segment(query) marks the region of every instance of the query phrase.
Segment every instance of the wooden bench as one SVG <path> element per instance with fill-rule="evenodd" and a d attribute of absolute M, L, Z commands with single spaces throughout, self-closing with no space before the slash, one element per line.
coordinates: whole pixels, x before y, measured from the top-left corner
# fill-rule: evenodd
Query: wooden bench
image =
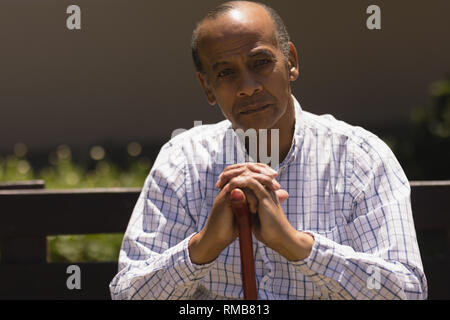
<path fill-rule="evenodd" d="M 108 286 L 117 271 L 117 262 L 47 263 L 47 236 L 56 235 L 105 233 L 124 233 L 132 211 L 140 192 L 139 188 L 121 188 L 62 190 L 45 190 L 43 180 L 17 184 L 0 184 L 0 299 L 111 299 Z M 429 299 L 450 299 L 450 181 L 431 181 L 429 182 L 411 182 L 412 190 L 412 204 L 418 239 L 429 287 Z M 66 269 L 73 264 L 79 266 L 81 271 L 81 289 L 68 289 L 66 283 L 69 276 Z"/>

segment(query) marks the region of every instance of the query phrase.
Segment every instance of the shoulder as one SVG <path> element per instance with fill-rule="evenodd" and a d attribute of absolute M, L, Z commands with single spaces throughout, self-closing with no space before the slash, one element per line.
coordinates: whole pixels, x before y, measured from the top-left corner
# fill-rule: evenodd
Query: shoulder
<path fill-rule="evenodd" d="M 381 160 L 385 157 L 392 157 L 392 151 L 386 143 L 375 134 L 359 126 L 352 125 L 346 122 L 337 119 L 333 116 L 329 114 L 321 115 L 316 115 L 312 113 L 304 111 L 305 125 L 305 133 L 314 135 L 317 137 L 326 137 L 335 141 L 341 145 L 346 147 L 346 151 L 350 153 L 355 157 L 371 158 L 372 162 Z"/>
<path fill-rule="evenodd" d="M 153 166 L 166 166 L 170 164 L 178 166 L 182 165 L 208 162 L 209 156 L 220 150 L 216 150 L 222 145 L 221 142 L 226 134 L 227 130 L 231 128 L 231 124 L 228 120 L 224 120 L 215 124 L 197 125 L 192 128 L 179 133 L 175 135 L 167 142 L 163 145 Z"/>
<path fill-rule="evenodd" d="M 345 168 L 346 177 L 350 179 L 349 181 L 354 188 L 354 192 L 357 193 L 368 185 L 375 183 L 387 182 L 391 185 L 397 185 L 407 192 L 409 187 L 409 182 L 400 164 L 392 151 L 386 143 L 375 134 L 359 126 L 351 125 L 343 121 L 335 119 L 332 115 L 323 115 L 319 116 L 311 113 L 305 112 L 305 138 L 315 142 L 325 153 L 330 149 L 329 161 L 339 161 Z"/>

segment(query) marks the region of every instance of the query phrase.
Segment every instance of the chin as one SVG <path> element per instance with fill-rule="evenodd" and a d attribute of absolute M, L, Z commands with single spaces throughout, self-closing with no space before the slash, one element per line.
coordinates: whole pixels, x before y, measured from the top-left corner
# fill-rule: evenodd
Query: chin
<path fill-rule="evenodd" d="M 279 120 L 281 117 L 281 115 L 276 114 L 272 114 L 270 115 L 266 115 L 256 116 L 251 119 L 245 119 L 248 121 L 242 121 L 240 126 L 239 127 L 245 130 L 252 128 L 256 130 L 263 129 L 279 129 L 277 125 Z"/>

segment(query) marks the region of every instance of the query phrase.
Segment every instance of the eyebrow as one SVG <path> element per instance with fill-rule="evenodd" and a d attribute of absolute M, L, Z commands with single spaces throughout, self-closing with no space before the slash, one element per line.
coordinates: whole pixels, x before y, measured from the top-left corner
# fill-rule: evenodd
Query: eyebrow
<path fill-rule="evenodd" d="M 218 61 L 220 62 L 216 62 L 214 65 L 213 63 L 212 70 L 215 71 L 222 65 L 225 65 L 230 64 L 228 62 L 224 61 Z"/>
<path fill-rule="evenodd" d="M 267 49 L 257 49 L 248 56 L 250 57 L 254 57 L 260 55 L 267 55 L 271 57 L 275 57 L 275 56 L 272 51 L 271 51 Z"/>
<path fill-rule="evenodd" d="M 258 49 L 248 55 L 252 58 L 261 55 L 266 55 L 271 57 L 274 58 L 275 56 L 272 51 L 271 51 L 267 49 Z M 213 72 L 214 71 L 218 69 L 221 65 L 226 65 L 230 63 L 226 61 L 219 61 L 215 63 L 214 63 L 212 67 Z"/>

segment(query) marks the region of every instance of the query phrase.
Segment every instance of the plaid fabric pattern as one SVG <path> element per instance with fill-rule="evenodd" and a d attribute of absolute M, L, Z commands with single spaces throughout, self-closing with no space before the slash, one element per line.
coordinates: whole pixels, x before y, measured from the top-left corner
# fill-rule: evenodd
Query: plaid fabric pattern
<path fill-rule="evenodd" d="M 293 96 L 296 113 L 295 132 L 290 152 L 277 168 L 278 174 L 277 180 L 290 196 L 282 205 L 289 222 L 299 230 L 310 233 L 315 240 L 310 257 L 293 263 L 253 238 L 254 255 L 259 299 L 426 299 L 427 286 L 415 232 L 410 203 L 410 187 L 406 176 L 392 152 L 379 138 L 365 130 L 337 120 L 330 115 L 318 116 L 303 110 Z M 190 260 L 188 250 L 189 239 L 204 226 L 218 192 L 215 186 L 218 176 L 228 164 L 230 152 L 237 154 L 241 146 L 235 140 L 226 138 L 232 130 L 228 119 L 217 124 L 198 126 L 178 135 L 163 146 L 147 178 L 130 220 L 120 251 L 118 274 L 111 280 L 110 288 L 112 299 L 243 299 L 238 240 L 225 249 L 215 261 L 204 265 L 195 265 Z"/>

